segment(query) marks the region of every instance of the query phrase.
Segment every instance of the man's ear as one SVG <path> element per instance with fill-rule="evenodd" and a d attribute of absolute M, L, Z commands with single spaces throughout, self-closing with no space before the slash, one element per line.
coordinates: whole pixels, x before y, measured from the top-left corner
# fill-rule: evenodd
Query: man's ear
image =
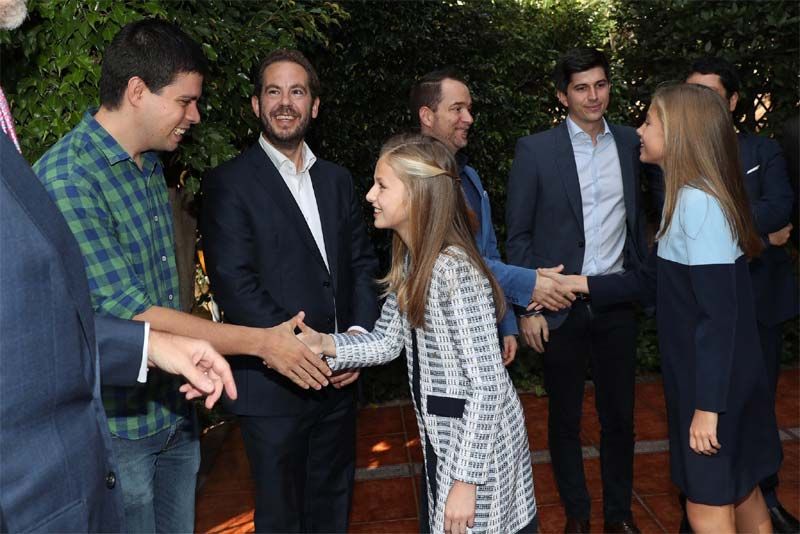
<path fill-rule="evenodd" d="M 317 118 L 320 104 L 320 100 L 319 97 L 316 97 L 312 105 L 311 114 L 312 119 L 316 119 Z"/>
<path fill-rule="evenodd" d="M 129 79 L 122 99 L 134 107 L 138 107 L 141 103 L 144 97 L 149 90 L 144 81 L 139 76 L 134 76 Z"/>
<path fill-rule="evenodd" d="M 735 109 L 738 103 L 739 98 L 739 94 L 738 92 L 734 92 L 730 97 L 728 100 L 729 104 L 729 111 L 733 112 Z"/>
<path fill-rule="evenodd" d="M 564 107 L 568 109 L 569 106 L 568 103 L 567 95 L 561 91 L 557 91 L 557 97 L 560 102 Z"/>
<path fill-rule="evenodd" d="M 255 95 L 254 95 L 252 96 L 251 97 L 251 104 L 252 110 L 256 117 L 260 117 L 260 106 L 259 97 Z"/>
<path fill-rule="evenodd" d="M 418 111 L 419 122 L 422 127 L 430 129 L 433 125 L 434 121 L 434 111 L 426 106 L 421 106 Z"/>

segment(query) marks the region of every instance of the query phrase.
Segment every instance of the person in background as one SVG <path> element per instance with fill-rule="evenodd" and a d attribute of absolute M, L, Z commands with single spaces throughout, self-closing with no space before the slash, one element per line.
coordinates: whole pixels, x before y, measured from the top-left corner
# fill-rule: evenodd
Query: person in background
<path fill-rule="evenodd" d="M 421 133 L 436 138 L 447 146 L 455 156 L 458 166 L 460 181 L 469 207 L 477 218 L 476 243 L 481 254 L 502 288 L 508 303 L 526 309 L 531 302 L 536 302 L 551 310 L 557 311 L 570 305 L 575 296 L 560 287 L 554 277 L 537 280 L 536 271 L 507 264 L 502 262 L 497 246 L 488 192 L 484 189 L 477 171 L 468 164 L 468 158 L 464 151 L 468 144 L 469 131 L 474 121 L 472 114 L 472 98 L 465 79 L 455 69 L 441 69 L 425 74 L 415 83 L 410 92 L 409 105 L 412 117 L 418 122 Z M 500 322 L 499 331 L 503 347 L 504 362 L 508 365 L 513 361 L 517 348 L 516 335 L 518 331 L 513 309 L 509 306 L 506 314 Z"/>

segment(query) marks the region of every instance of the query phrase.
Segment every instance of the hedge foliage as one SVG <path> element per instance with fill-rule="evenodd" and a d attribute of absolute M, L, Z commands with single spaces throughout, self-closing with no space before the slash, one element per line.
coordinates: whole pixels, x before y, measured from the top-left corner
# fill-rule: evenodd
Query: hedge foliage
<path fill-rule="evenodd" d="M 408 88 L 419 75 L 446 65 L 456 66 L 467 76 L 472 92 L 476 119 L 467 151 L 491 195 L 498 238 L 503 243 L 505 183 L 517 137 L 550 127 L 564 118 L 548 76 L 559 54 L 570 47 L 587 45 L 605 49 L 612 63 L 612 101 L 608 116 L 615 122 L 637 125 L 655 87 L 664 80 L 681 80 L 691 59 L 703 54 L 722 54 L 740 67 L 745 87 L 735 116 L 742 128 L 778 132 L 783 121 L 798 113 L 798 96 L 800 4 L 794 0 L 754 1 L 656 0 L 348 0 L 339 2 L 288 0 L 146 0 L 128 3 L 111 0 L 29 0 L 30 18 L 17 32 L 0 32 L 0 81 L 11 100 L 26 158 L 33 161 L 76 123 L 87 108 L 96 105 L 100 58 L 107 43 L 123 24 L 150 15 L 174 21 L 201 43 L 212 65 L 201 103 L 202 121 L 178 152 L 164 156 L 170 180 L 185 179 L 194 190 L 206 170 L 230 158 L 254 140 L 258 128 L 248 105 L 251 72 L 261 57 L 277 46 L 297 47 L 306 52 L 318 68 L 323 85 L 321 113 L 308 139 L 316 154 L 351 168 L 361 194 L 368 189 L 378 148 L 390 134 L 413 126 L 407 103 Z M 658 359 L 652 324 L 645 320 L 639 346 L 642 366 L 655 369 Z M 519 384 L 538 385 L 537 358 L 522 358 L 513 372 Z M 383 265 L 388 263 L 387 234 L 373 234 Z M 385 397 L 393 376 L 373 384 L 371 398 Z M 766 95 L 767 113 L 756 120 L 755 96 Z M 796 351 L 796 324 L 790 338 Z"/>

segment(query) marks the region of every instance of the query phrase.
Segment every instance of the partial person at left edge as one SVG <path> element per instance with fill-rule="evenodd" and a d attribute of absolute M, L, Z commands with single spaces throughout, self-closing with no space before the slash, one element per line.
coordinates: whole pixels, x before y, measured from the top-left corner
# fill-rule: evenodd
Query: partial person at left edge
<path fill-rule="evenodd" d="M 104 317 L 93 313 L 79 249 L 64 220 L 19 152 L 19 143 L 5 95 L 0 88 L 0 308 L 0 511 L 0 532 L 116 532 L 125 530 L 120 486 L 105 413 L 100 398 L 100 383 L 129 386 L 148 381 L 147 367 L 158 367 L 170 373 L 183 375 L 190 381 L 179 388 L 188 400 L 207 393 L 206 406 L 211 407 L 224 390 L 230 397 L 237 395 L 228 364 L 208 343 L 151 330 L 147 323 Z M 25 0 L 0 0 L 0 29 L 15 29 L 25 20 Z"/>

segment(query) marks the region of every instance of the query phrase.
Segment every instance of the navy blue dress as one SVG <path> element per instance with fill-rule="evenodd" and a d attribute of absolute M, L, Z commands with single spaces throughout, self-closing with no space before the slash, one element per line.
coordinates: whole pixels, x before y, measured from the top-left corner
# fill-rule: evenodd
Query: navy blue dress
<path fill-rule="evenodd" d="M 670 229 L 658 242 L 657 319 L 669 429 L 671 478 L 692 502 L 713 505 L 731 504 L 746 496 L 763 478 L 778 471 L 782 456 L 774 410 L 773 395 L 768 385 L 766 368 L 760 351 L 750 276 L 746 259 L 734 239 L 716 198 L 697 189 L 686 187 L 680 190 Z M 717 436 L 721 449 L 713 456 L 700 455 L 689 449 L 689 429 L 695 409 L 719 413 Z"/>

